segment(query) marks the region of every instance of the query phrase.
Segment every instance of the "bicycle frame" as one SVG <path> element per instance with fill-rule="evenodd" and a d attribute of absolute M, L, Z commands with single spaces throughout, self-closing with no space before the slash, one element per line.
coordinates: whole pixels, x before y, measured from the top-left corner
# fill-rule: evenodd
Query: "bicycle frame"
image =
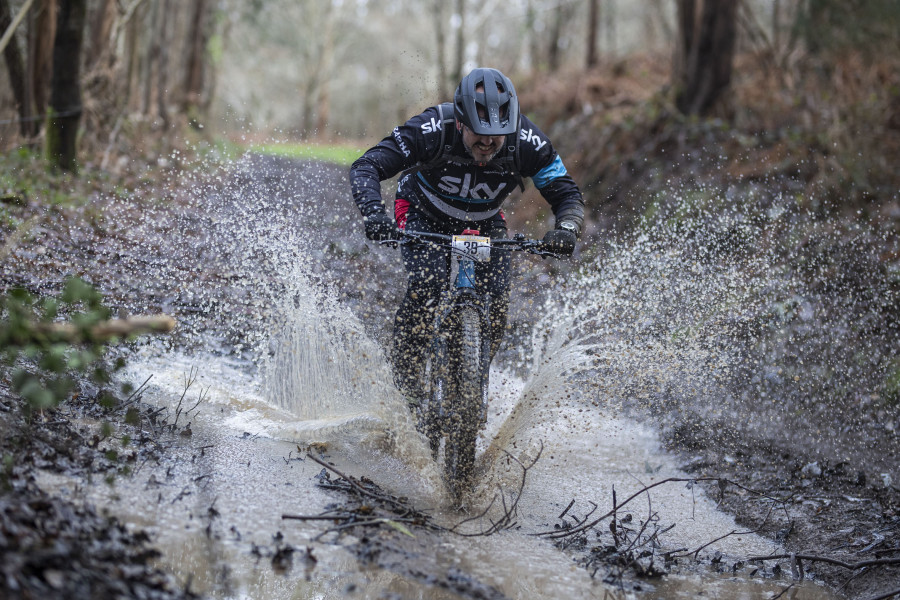
<path fill-rule="evenodd" d="M 451 261 L 448 267 L 447 287 L 442 295 L 434 323 L 434 334 L 428 356 L 427 395 L 419 409 L 417 428 L 428 438 L 434 459 L 438 458 L 440 443 L 446 436 L 445 471 L 452 491 L 457 497 L 472 474 L 476 438 L 487 419 L 491 340 L 490 311 L 490 295 L 477 289 L 475 261 L 489 260 L 492 252 L 521 250 L 542 256 L 560 257 L 538 240 L 527 240 L 519 233 L 512 239 L 491 239 L 477 235 L 476 231 L 466 230 L 461 235 L 453 236 L 423 232 L 402 232 L 400 240 L 386 242 L 394 244 L 432 244 L 449 248 Z M 453 278 L 453 258 L 458 266 Z"/>

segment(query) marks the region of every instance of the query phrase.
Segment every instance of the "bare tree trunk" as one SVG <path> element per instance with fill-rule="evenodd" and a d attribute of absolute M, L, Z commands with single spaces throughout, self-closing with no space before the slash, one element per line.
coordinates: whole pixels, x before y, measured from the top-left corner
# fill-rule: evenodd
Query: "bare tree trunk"
<path fill-rule="evenodd" d="M 455 84 L 461 80 L 464 74 L 463 70 L 465 59 L 465 28 L 466 4 L 465 0 L 457 0 L 456 9 L 459 16 L 459 25 L 456 32 L 456 54 L 453 69 L 451 75 L 451 80 Z"/>
<path fill-rule="evenodd" d="M 27 101 L 30 136 L 36 136 L 40 131 L 43 117 L 47 111 L 49 93 L 53 64 L 53 48 L 57 25 L 57 0 L 40 0 L 39 5 L 33 9 L 29 17 L 26 94 L 28 95 Z"/>
<path fill-rule="evenodd" d="M 438 97 L 442 99 L 449 98 L 451 93 L 449 89 L 447 67 L 446 50 L 445 21 L 444 0 L 434 0 L 433 7 L 433 13 L 435 30 L 436 50 L 438 93 Z"/>
<path fill-rule="evenodd" d="M 587 68 L 595 67 L 598 61 L 597 41 L 598 31 L 598 25 L 600 14 L 600 0 L 590 0 L 588 16 L 587 49 L 586 64 Z"/>
<path fill-rule="evenodd" d="M 103 55 L 112 53 L 110 46 L 110 38 L 116 14 L 116 5 L 115 0 L 100 0 L 90 20 L 90 42 L 86 54 L 85 64 L 88 70 L 96 66 Z"/>
<path fill-rule="evenodd" d="M 530 65 L 531 68 L 536 70 L 540 68 L 543 64 L 539 41 L 539 37 L 536 32 L 537 14 L 534 4 L 534 0 L 528 0 L 526 10 L 526 30 L 525 35 L 528 41 L 528 46 Z"/>
<path fill-rule="evenodd" d="M 155 37 L 159 40 L 157 55 L 157 76 L 156 95 L 157 113 L 162 122 L 164 129 L 168 129 L 169 121 L 167 106 L 168 94 L 168 84 L 167 86 L 169 48 L 171 37 L 169 30 L 169 14 L 171 10 L 171 0 L 161 0 L 159 23 L 159 28 Z"/>
<path fill-rule="evenodd" d="M 139 85 L 140 94 L 140 114 L 147 116 L 151 114 L 153 79 L 153 67 L 157 60 L 159 44 L 153 33 L 157 29 L 156 25 L 159 15 L 159 0 L 153 0 L 149 15 L 145 15 L 146 22 L 144 31 L 150 32 L 144 41 L 144 50 L 142 54 Z"/>
<path fill-rule="evenodd" d="M 135 96 L 136 80 L 140 64 L 138 48 L 139 48 L 137 17 L 132 13 L 129 19 L 125 24 L 124 29 L 125 40 L 124 45 L 124 57 L 125 71 L 123 75 L 124 81 L 124 95 L 123 104 L 127 111 L 133 109 L 133 100 Z"/>
<path fill-rule="evenodd" d="M 316 105 L 316 136 L 323 136 L 327 130 L 330 113 L 330 88 L 329 83 L 331 79 L 328 75 L 333 65 L 334 47 L 334 23 L 335 17 L 333 9 L 333 5 L 329 5 L 326 20 L 320 57 L 320 69 L 321 73 Z"/>
<path fill-rule="evenodd" d="M 53 71 L 51 83 L 50 114 L 47 124 L 47 155 L 51 164 L 68 171 L 77 172 L 77 134 L 82 111 L 80 80 L 80 62 L 87 0 L 63 0 L 59 7 L 56 33 L 53 52 Z"/>
<path fill-rule="evenodd" d="M 200 107 L 203 114 L 208 114 L 216 94 L 219 75 L 219 71 L 214 63 L 208 59 L 209 68 L 207 68 L 204 83 L 202 99 Z M 208 39 L 215 35 L 220 40 L 222 45 L 220 51 L 224 52 L 228 42 L 232 23 L 232 19 L 215 19 L 212 25 L 208 26 Z"/>
<path fill-rule="evenodd" d="M 736 33 L 736 21 L 738 0 L 678 0 L 679 41 L 676 59 L 677 94 L 676 103 L 679 110 L 685 114 L 707 114 L 726 91 L 730 83 Z"/>
<path fill-rule="evenodd" d="M 205 50 L 207 41 L 208 33 L 206 25 L 207 0 L 194 0 L 191 22 L 188 39 L 192 41 L 189 47 L 187 65 L 183 87 L 184 91 L 183 111 L 190 116 L 193 122 L 197 117 L 197 109 L 202 106 L 206 54 Z"/>
<path fill-rule="evenodd" d="M 30 133 L 28 120 L 30 116 L 30 109 L 28 105 L 28 96 L 26 92 L 26 79 L 24 61 L 21 50 L 17 41 L 13 35 L 3 50 L 4 58 L 7 67 L 10 83 L 20 119 L 19 128 L 22 137 L 28 137 Z M 12 23 L 11 12 L 7 0 L 0 0 L 0 32 L 5 32 Z"/>
<path fill-rule="evenodd" d="M 557 70 L 559 66 L 560 46 L 560 39 L 562 31 L 564 19 L 564 10 L 562 0 L 560 0 L 554 12 L 553 23 L 550 31 L 550 35 L 548 43 L 548 66 L 551 71 Z"/>

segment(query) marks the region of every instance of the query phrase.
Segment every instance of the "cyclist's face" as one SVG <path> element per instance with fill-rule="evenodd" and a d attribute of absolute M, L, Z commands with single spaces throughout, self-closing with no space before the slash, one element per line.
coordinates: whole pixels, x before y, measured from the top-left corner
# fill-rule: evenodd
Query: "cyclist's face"
<path fill-rule="evenodd" d="M 462 125 L 462 139 L 465 147 L 476 161 L 481 162 L 489 162 L 500 150 L 504 142 L 505 136 L 485 136 L 476 134 L 466 126 Z"/>

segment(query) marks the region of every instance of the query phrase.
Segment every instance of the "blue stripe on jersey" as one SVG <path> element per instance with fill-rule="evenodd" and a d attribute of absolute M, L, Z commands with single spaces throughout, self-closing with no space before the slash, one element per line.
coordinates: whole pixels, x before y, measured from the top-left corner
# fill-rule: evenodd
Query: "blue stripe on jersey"
<path fill-rule="evenodd" d="M 557 155 L 553 162 L 533 176 L 532 180 L 537 188 L 541 189 L 545 187 L 553 180 L 567 174 L 567 170 L 563 164 L 561 158 Z"/>

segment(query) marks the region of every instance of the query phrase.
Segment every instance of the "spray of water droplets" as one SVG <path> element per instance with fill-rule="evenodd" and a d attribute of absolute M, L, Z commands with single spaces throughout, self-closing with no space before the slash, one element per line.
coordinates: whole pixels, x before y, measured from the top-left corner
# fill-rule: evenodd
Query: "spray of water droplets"
<path fill-rule="evenodd" d="M 611 245 L 574 276 L 566 277 L 547 297 L 531 335 L 527 371 L 529 375 L 522 399 L 494 440 L 494 449 L 511 447 L 517 433 L 562 402 L 661 417 L 673 435 L 718 437 L 721 442 L 752 436 L 770 441 L 806 436 L 811 451 L 849 458 L 878 413 L 861 414 L 856 408 L 866 402 L 890 404 L 886 386 L 897 367 L 897 273 L 880 261 L 871 239 L 880 235 L 874 227 L 835 231 L 789 200 L 771 204 L 749 201 L 722 208 L 723 199 L 712 193 L 678 198 L 653 213 L 634 232 Z M 827 445 L 820 440 L 825 430 L 833 434 Z"/>

